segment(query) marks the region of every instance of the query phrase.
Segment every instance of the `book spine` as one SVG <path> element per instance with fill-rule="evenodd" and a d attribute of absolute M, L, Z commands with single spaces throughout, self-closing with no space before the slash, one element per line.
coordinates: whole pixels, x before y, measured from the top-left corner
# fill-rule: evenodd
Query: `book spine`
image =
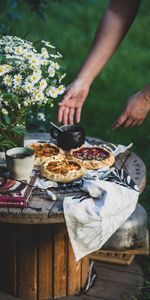
<path fill-rule="evenodd" d="M 3 202 L 5 203 L 0 202 L 0 207 L 15 207 L 16 208 L 17 207 L 24 208 L 28 207 L 28 203 L 25 201 L 26 202 L 21 201 L 23 202 L 17 202 L 19 203 L 15 202 L 14 203 L 12 202 Z"/>
<path fill-rule="evenodd" d="M 8 202 L 15 202 L 13 203 L 23 202 L 27 201 L 27 198 L 25 197 L 16 197 L 14 196 L 10 197 L 12 196 L 8 196 L 4 195 L 6 196 L 0 196 L 0 203 L 3 202 L 1 203 Z"/>

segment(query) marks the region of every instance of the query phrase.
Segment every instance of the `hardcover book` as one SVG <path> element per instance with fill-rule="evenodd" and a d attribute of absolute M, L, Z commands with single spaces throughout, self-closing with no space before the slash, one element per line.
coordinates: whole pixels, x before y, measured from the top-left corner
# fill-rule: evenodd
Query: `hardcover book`
<path fill-rule="evenodd" d="M 32 191 L 33 187 L 31 186 L 34 185 L 36 180 L 36 176 L 34 176 L 30 177 L 29 181 L 27 182 L 22 181 L 20 182 L 14 179 L 9 178 L 8 174 L 6 173 L 2 174 L 0 174 L 0 207 L 20 207 L 25 208 L 23 207 L 28 207 L 29 203 L 29 201 Z"/>

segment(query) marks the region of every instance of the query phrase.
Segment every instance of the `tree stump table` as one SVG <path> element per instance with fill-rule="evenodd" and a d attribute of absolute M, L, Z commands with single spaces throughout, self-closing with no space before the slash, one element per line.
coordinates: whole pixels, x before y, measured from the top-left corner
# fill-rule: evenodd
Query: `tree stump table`
<path fill-rule="evenodd" d="M 85 285 L 88 277 L 89 265 L 89 259 L 86 257 L 76 263 L 71 245 L 68 236 L 64 220 L 63 209 L 63 199 L 68 192 L 75 194 L 78 189 L 73 191 L 68 191 L 66 186 L 65 190 L 60 188 L 57 192 L 58 201 L 54 202 L 49 200 L 46 195 L 33 194 L 29 207 L 24 209 L 16 208 L 0 208 L 0 290 L 6 293 L 20 298 L 24 300 L 43 300 L 77 294 Z M 142 192 L 144 188 L 146 180 L 146 172 L 144 163 L 136 154 L 131 153 L 129 157 L 128 152 L 116 159 L 116 168 L 124 166 L 131 176 Z M 27 138 L 38 140 L 49 140 L 49 134 L 30 134 Z M 99 145 L 102 141 L 96 138 L 87 138 L 88 142 Z"/>

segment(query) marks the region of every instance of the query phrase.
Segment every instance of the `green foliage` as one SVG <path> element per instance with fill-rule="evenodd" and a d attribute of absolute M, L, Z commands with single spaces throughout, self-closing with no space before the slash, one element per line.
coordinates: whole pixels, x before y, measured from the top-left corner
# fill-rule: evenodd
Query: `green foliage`
<path fill-rule="evenodd" d="M 46 4 L 50 3 L 54 4 L 55 3 L 65 4 L 69 4 L 70 0 L 22 0 L 0 0 L 0 34 L 5 34 L 14 35 L 18 33 L 18 28 L 15 23 L 16 21 L 23 24 L 24 20 L 23 19 L 21 8 L 18 8 L 25 5 L 25 9 L 29 11 L 31 9 L 32 12 L 35 12 L 43 18 L 45 18 L 45 14 L 44 11 Z M 99 0 L 72 0 L 70 1 L 74 2 L 77 4 L 81 4 L 82 6 L 83 1 L 85 2 L 94 3 L 98 1 Z M 30 30 L 27 31 L 27 32 L 23 34 L 22 38 L 24 38 L 29 34 Z M 28 3 L 28 9 L 27 7 L 26 3 L 27 5 Z"/>
<path fill-rule="evenodd" d="M 23 140 L 24 135 L 27 134 L 27 131 L 23 125 L 20 125 L 19 126 L 19 122 L 20 120 L 21 124 L 24 122 L 24 113 L 23 116 L 22 116 L 20 112 L 18 114 L 13 112 L 11 117 L 10 117 L 7 115 L 1 115 L 0 124 L 0 148 L 2 147 L 6 149 L 7 149 L 21 145 Z M 16 119 L 18 122 L 18 123 L 16 123 Z M 22 119 L 23 118 L 23 121 Z"/>
<path fill-rule="evenodd" d="M 13 21 L 17 19 L 20 20 L 21 18 L 21 17 L 17 10 L 17 1 L 15 0 L 1 0 L 0 3 L 0 33 L 3 34 L 8 33 L 13 34 L 15 30 L 14 28 Z"/>
<path fill-rule="evenodd" d="M 14 21 L 23 21 L 22 19 L 22 15 L 20 11 L 19 9 L 18 11 L 18 4 L 23 2 L 20 0 L 1 0 L 0 3 L 0 33 L 3 34 L 15 35 L 16 33 L 16 26 L 14 26 Z M 24 0 L 25 3 L 29 4 L 29 7 L 34 11 L 35 11 L 42 16 L 43 16 L 43 12 L 44 6 L 47 2 L 47 0 Z"/>
<path fill-rule="evenodd" d="M 25 1 L 31 6 L 32 10 L 36 11 L 37 13 L 43 16 L 43 13 L 44 5 L 48 3 L 48 0 L 23 0 Z"/>
<path fill-rule="evenodd" d="M 24 127 L 12 124 L 6 117 L 6 121 L 5 125 L 4 122 L 0 122 L 0 148 L 4 148 L 7 149 L 21 145 L 23 140 L 23 136 L 27 133 L 27 131 Z"/>

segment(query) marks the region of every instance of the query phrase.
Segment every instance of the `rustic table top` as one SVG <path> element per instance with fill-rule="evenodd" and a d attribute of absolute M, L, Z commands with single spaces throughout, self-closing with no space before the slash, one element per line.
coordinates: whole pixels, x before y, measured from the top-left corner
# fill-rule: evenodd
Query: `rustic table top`
<path fill-rule="evenodd" d="M 48 199 L 48 197 L 43 193 L 36 193 L 33 191 L 32 197 L 28 208 L 14 208 L 0 207 L 0 222 L 27 224 L 45 224 L 64 223 L 63 204 L 63 200 L 66 195 L 73 195 L 79 193 L 79 186 L 65 185 L 60 185 L 58 189 L 54 189 L 57 196 L 57 200 L 55 202 Z M 126 151 L 126 152 L 116 157 L 115 167 L 119 169 L 123 167 L 125 170 L 132 178 L 139 188 L 141 193 L 144 190 L 146 182 L 146 170 L 144 162 L 136 154 L 132 152 Z M 49 141 L 54 143 L 56 141 L 51 138 L 49 134 L 45 133 L 34 133 L 26 136 L 26 139 L 30 139 L 42 141 Z M 92 137 L 87 137 L 86 139 L 90 144 L 97 145 L 104 143 L 101 139 Z"/>

